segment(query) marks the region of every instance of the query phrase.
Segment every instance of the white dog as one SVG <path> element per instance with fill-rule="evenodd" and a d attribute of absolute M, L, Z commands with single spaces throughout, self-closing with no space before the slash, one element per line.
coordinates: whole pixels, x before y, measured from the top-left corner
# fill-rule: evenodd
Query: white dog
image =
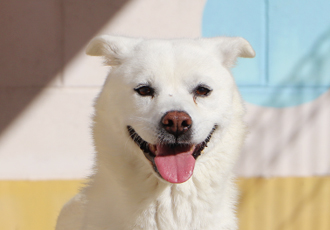
<path fill-rule="evenodd" d="M 245 112 L 241 98 L 229 69 L 234 65 L 237 57 L 254 57 L 255 53 L 249 43 L 242 38 L 219 37 L 215 38 L 164 40 L 148 40 L 109 36 L 100 36 L 91 41 L 87 48 L 87 54 L 94 56 L 104 56 L 105 64 L 113 67 L 95 104 L 95 113 L 93 130 L 96 153 L 95 173 L 90 178 L 88 185 L 63 208 L 58 219 L 56 230 L 136 230 L 140 229 L 151 230 L 237 230 L 237 220 L 235 216 L 236 190 L 232 168 L 239 154 L 245 135 L 245 126 L 242 118 Z"/>

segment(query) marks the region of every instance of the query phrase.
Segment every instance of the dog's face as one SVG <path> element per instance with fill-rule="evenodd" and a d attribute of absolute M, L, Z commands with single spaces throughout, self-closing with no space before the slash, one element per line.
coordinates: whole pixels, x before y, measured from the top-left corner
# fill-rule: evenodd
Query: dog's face
<path fill-rule="evenodd" d="M 98 56 L 104 56 L 107 64 L 114 66 L 101 94 L 105 112 L 116 113 L 117 118 L 111 116 L 119 130 L 126 132 L 141 150 L 159 176 L 169 182 L 174 183 L 181 183 L 187 181 L 192 175 L 196 161 L 215 132 L 220 132 L 230 120 L 232 115 L 233 97 L 236 87 L 229 70 L 238 56 L 247 57 L 254 57 L 254 52 L 248 42 L 240 38 L 223 38 L 192 40 L 141 40 L 107 36 L 103 36 L 93 40 L 87 49 L 88 54 Z M 114 107 L 117 111 L 111 111 Z"/>

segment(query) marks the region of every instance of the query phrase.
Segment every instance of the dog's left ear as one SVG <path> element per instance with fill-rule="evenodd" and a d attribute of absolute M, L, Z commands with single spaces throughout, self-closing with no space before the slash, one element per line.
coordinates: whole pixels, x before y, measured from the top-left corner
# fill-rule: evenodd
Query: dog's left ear
<path fill-rule="evenodd" d="M 254 50 L 248 41 L 241 37 L 216 37 L 212 38 L 205 38 L 214 44 L 216 47 L 216 52 L 220 51 L 221 52 L 221 56 L 222 62 L 226 67 L 230 68 L 234 66 L 238 57 L 248 58 L 252 58 L 255 57 L 255 52 Z"/>
<path fill-rule="evenodd" d="M 123 59 L 126 57 L 133 48 L 140 40 L 136 39 L 119 36 L 102 35 L 91 40 L 86 49 L 86 54 L 92 56 L 100 56 L 104 57 L 105 61 L 105 65 L 113 66 L 117 66 L 121 64 Z"/>

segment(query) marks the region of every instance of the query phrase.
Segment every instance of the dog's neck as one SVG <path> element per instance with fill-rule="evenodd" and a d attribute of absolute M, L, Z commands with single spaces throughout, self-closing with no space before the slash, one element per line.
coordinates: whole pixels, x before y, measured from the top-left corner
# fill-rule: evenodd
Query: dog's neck
<path fill-rule="evenodd" d="M 207 188 L 200 188 L 201 184 L 192 178 L 183 184 L 166 186 L 157 197 L 157 198 L 146 205 L 143 210 L 140 210 L 132 229 L 205 229 L 204 225 L 214 223 L 212 230 L 213 229 L 217 229 L 218 221 L 226 222 L 228 220 L 222 218 L 222 213 L 233 213 L 233 204 L 226 204 L 223 198 L 229 194 L 226 190 L 231 188 L 226 181 L 222 186 L 222 188 L 218 187 L 217 189 L 209 187 Z M 222 210 L 218 209 L 221 207 Z"/>

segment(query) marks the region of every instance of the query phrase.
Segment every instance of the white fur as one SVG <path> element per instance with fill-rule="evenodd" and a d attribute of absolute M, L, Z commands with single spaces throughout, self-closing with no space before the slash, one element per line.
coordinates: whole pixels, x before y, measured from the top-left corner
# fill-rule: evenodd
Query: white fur
<path fill-rule="evenodd" d="M 174 230 L 237 230 L 237 223 L 235 215 L 236 191 L 232 169 L 240 151 L 245 135 L 245 126 L 242 118 L 245 112 L 242 101 L 229 69 L 234 63 L 237 57 L 254 57 L 254 51 L 248 42 L 241 38 L 220 37 L 205 39 L 159 40 L 148 40 L 118 37 L 105 35 L 92 40 L 87 49 L 87 55 L 103 56 L 107 65 L 111 65 L 112 69 L 96 102 L 93 132 L 96 151 L 95 173 L 91 176 L 88 185 L 63 208 L 58 219 L 57 230 Z M 204 141 L 216 123 L 218 126 L 202 155 L 197 158 L 193 176 L 183 184 L 170 184 L 159 177 L 154 171 L 150 163 L 128 134 L 127 125 L 131 125 L 142 138 L 153 145 L 157 143 L 157 128 L 161 118 L 168 111 L 175 110 L 185 111 L 191 116 L 193 123 L 192 142 L 199 143 Z M 155 97 L 142 97 L 133 90 L 138 84 L 151 84 L 155 89 Z M 193 98 L 192 91 L 200 83 L 205 83 L 213 89 L 212 93 L 206 97 Z"/>

